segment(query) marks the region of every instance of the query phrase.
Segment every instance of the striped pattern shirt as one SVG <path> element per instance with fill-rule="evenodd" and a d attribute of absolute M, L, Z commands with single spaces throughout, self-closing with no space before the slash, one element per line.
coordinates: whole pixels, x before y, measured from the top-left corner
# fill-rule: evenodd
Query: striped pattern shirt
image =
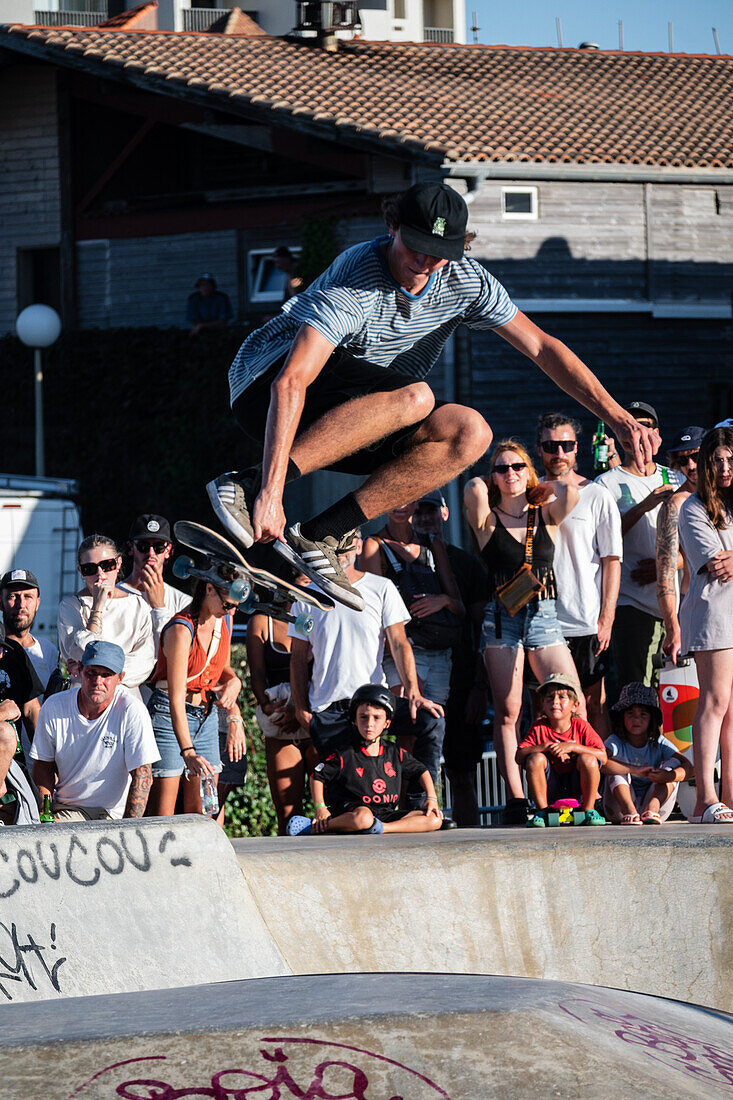
<path fill-rule="evenodd" d="M 230 394 L 232 403 L 279 358 L 286 354 L 303 322 L 320 332 L 335 347 L 342 346 L 350 355 L 416 379 L 425 378 L 451 335 L 461 323 L 476 329 L 495 329 L 511 321 L 518 310 L 503 287 L 481 264 L 466 256 L 435 271 L 419 294 L 413 295 L 400 286 L 391 275 L 381 247 L 391 238 L 384 236 L 346 250 L 303 293 L 285 302 L 282 313 L 251 334 L 240 348 L 229 371 Z"/>

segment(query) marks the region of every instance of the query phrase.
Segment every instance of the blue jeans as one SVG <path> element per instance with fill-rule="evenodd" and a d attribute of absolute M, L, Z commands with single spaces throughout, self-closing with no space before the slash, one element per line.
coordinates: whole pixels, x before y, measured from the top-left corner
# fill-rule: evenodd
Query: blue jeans
<path fill-rule="evenodd" d="M 148 709 L 151 716 L 154 734 L 161 758 L 151 766 L 153 777 L 162 778 L 180 776 L 184 769 L 184 761 L 180 753 L 180 746 L 173 731 L 168 693 L 160 690 L 154 690 L 148 704 Z M 186 711 L 191 738 L 197 754 L 204 756 L 213 767 L 217 768 L 220 764 L 218 726 L 218 708 L 214 707 L 207 715 L 205 707 L 186 704 Z"/>

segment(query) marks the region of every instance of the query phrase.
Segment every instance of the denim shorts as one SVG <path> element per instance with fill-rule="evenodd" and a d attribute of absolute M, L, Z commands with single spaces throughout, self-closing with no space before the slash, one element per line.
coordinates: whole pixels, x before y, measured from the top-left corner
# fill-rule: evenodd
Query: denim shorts
<path fill-rule="evenodd" d="M 565 645 L 565 638 L 556 613 L 556 603 L 554 599 L 531 600 L 512 618 L 498 600 L 490 601 L 486 606 L 481 633 L 480 648 L 483 652 L 486 647 L 522 648 L 530 650 L 539 649 L 555 645 Z"/>
<path fill-rule="evenodd" d="M 452 663 L 452 653 L 451 649 L 439 650 L 428 650 L 414 645 L 413 652 L 418 677 L 423 686 L 422 694 L 427 698 L 442 705 L 446 703 L 449 694 Z M 388 653 L 383 660 L 383 668 L 389 688 L 401 685 L 400 675 L 393 659 Z"/>
<path fill-rule="evenodd" d="M 161 758 L 152 765 L 152 775 L 157 778 L 164 778 L 180 776 L 184 769 L 184 761 L 180 753 L 180 746 L 173 731 L 168 693 L 155 689 L 148 703 L 156 742 Z M 186 711 L 191 738 L 197 754 L 204 756 L 211 765 L 218 769 L 220 764 L 218 725 L 218 710 L 215 706 L 207 715 L 205 706 L 194 706 L 186 703 Z"/>

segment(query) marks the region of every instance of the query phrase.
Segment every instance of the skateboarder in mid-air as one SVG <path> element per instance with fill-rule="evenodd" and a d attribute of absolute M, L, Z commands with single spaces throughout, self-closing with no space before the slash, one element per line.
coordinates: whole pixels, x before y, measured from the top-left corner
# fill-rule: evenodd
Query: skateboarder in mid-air
<path fill-rule="evenodd" d="M 360 610 L 362 599 L 345 578 L 337 559 L 354 527 L 443 485 L 479 459 L 490 445 L 492 432 L 479 412 L 457 404 L 437 402 L 425 379 L 449 336 L 462 324 L 479 329 L 492 329 L 534 362 L 567 393 L 608 425 L 620 440 L 633 447 L 643 465 L 652 458 L 651 433 L 611 397 L 588 368 L 564 344 L 541 330 L 517 309 L 500 283 L 480 264 L 464 254 L 473 236 L 466 232 L 468 209 L 460 194 L 441 182 L 418 183 L 384 208 L 389 234 L 347 250 L 304 292 L 284 303 L 283 312 L 246 338 L 229 371 L 232 411 L 246 434 L 263 445 L 262 466 L 220 476 L 206 487 L 215 511 L 227 531 L 244 547 L 273 541 L 276 551 L 334 598 Z M 282 500 L 285 483 L 322 468 L 367 475 L 362 485 L 310 520 L 287 525 Z"/>

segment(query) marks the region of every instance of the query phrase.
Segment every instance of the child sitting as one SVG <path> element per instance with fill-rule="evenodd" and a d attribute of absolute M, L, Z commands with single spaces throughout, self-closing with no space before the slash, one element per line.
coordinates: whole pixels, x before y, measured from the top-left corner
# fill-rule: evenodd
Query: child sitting
<path fill-rule="evenodd" d="M 610 709 L 620 716 L 616 730 L 606 741 L 608 759 L 602 770 L 608 777 L 604 793 L 604 811 L 617 825 L 659 825 L 668 818 L 674 807 L 679 782 L 693 775 L 693 766 L 680 755 L 670 741 L 661 736 L 662 714 L 655 689 L 638 682 L 624 686 L 618 702 Z"/>
<path fill-rule="evenodd" d="M 605 825 L 605 819 L 595 809 L 600 783 L 600 769 L 607 759 L 603 741 L 588 722 L 575 715 L 581 688 L 572 677 L 563 673 L 556 673 L 547 677 L 539 688 L 538 697 L 543 712 L 519 745 L 515 760 L 526 769 L 529 793 L 538 811 L 562 798 L 578 798 L 585 813 L 584 825 Z M 527 824 L 536 827 L 546 826 L 545 818 L 537 813 Z"/>
<path fill-rule="evenodd" d="M 441 829 L 442 816 L 431 777 L 426 767 L 391 741 L 382 741 L 382 736 L 388 728 L 394 712 L 393 694 L 384 686 L 368 684 L 358 688 L 351 700 L 350 716 L 355 725 L 353 744 L 334 753 L 317 766 L 311 778 L 311 788 L 316 814 L 312 822 L 302 818 L 291 818 L 286 830 L 289 835 L 318 834 L 329 832 L 349 833 L 420 832 Z M 426 795 L 424 809 L 403 812 L 397 809 L 403 781 L 415 778 L 421 783 Z"/>

